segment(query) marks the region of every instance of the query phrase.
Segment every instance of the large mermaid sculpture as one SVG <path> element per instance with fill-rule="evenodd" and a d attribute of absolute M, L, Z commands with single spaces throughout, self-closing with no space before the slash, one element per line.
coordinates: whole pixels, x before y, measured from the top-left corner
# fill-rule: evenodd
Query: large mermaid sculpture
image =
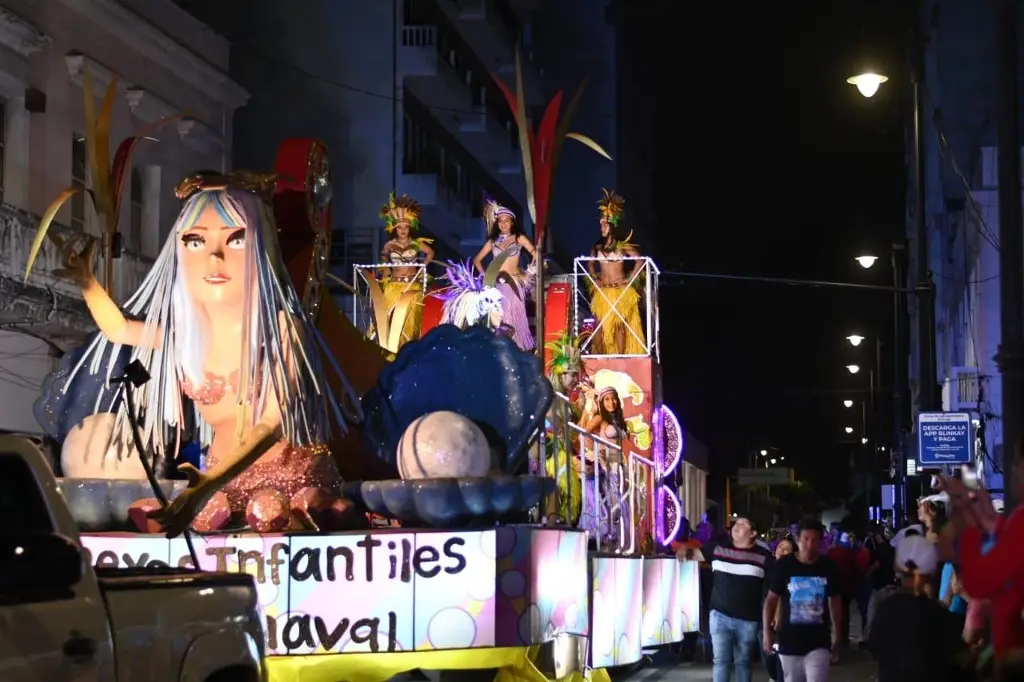
<path fill-rule="evenodd" d="M 260 532 L 330 525 L 348 512 L 340 497 L 341 476 L 327 448 L 332 428 L 344 429 L 345 421 L 358 419 L 358 402 L 301 304 L 283 262 L 268 194 L 273 188 L 274 176 L 237 172 L 231 175 L 201 174 L 185 179 L 176 190 L 183 207 L 153 268 L 122 310 L 99 284 L 92 271 L 95 241 L 81 249 L 52 236 L 65 261 L 59 274 L 80 284 L 84 299 L 100 331 L 71 374 L 85 372 L 110 377 L 121 346 L 132 346 L 131 359 L 140 361 L 152 379 L 135 390 L 140 411 L 139 436 L 155 462 L 175 458 L 190 414 L 197 421 L 201 442 L 209 447 L 204 472 L 184 464 L 190 486 L 165 509 L 150 514 L 171 537 L 192 525 L 201 532 L 226 528 L 231 517 L 245 517 L 252 529 Z M 130 443 L 132 426 L 122 412 L 114 424 L 114 439 Z M 328 384 L 323 359 L 339 377 L 346 396 L 335 396 Z"/>
<path fill-rule="evenodd" d="M 494 286 L 501 292 L 504 312 L 504 322 L 514 330 L 513 339 L 521 349 L 529 351 L 536 347 L 526 310 L 526 300 L 534 286 L 537 263 L 533 259 L 525 272 L 520 269 L 520 253 L 525 249 L 532 259 L 535 255 L 534 245 L 521 231 L 514 212 L 491 199 L 485 201 L 484 218 L 488 231 L 488 239 L 473 260 L 473 264 L 479 273 L 485 273 L 484 260 L 489 254 L 495 259 L 502 258 L 499 275 Z"/>
<path fill-rule="evenodd" d="M 387 203 L 380 209 L 380 217 L 385 220 L 387 232 L 393 236 L 382 247 L 381 262 L 391 267 L 382 269 L 383 293 L 388 315 L 397 321 L 396 312 L 405 316 L 401 318 L 402 330 L 395 351 L 403 345 L 420 337 L 425 279 L 418 264 L 429 265 L 434 258 L 434 251 L 430 246 L 431 240 L 423 237 L 413 238 L 412 234 L 419 226 L 420 205 L 413 199 L 405 195 L 397 197 L 392 192 Z"/>

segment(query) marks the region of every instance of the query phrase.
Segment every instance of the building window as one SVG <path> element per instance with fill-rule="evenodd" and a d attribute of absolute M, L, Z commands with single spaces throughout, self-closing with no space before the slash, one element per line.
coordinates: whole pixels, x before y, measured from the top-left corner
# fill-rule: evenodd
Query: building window
<path fill-rule="evenodd" d="M 72 139 L 72 187 L 84 189 L 87 185 L 86 141 L 84 135 L 75 132 Z M 86 197 L 84 191 L 79 191 L 71 197 L 71 213 L 70 228 L 85 232 L 85 215 Z"/>
<path fill-rule="evenodd" d="M 130 251 L 137 253 L 142 253 L 142 233 L 144 209 L 144 189 L 142 173 L 134 166 L 131 171 L 130 186 L 130 215 L 128 241 L 127 246 Z"/>
<path fill-rule="evenodd" d="M 5 148 L 7 128 L 7 102 L 2 98 L 0 98 L 0 203 L 3 203 L 4 189 Z"/>

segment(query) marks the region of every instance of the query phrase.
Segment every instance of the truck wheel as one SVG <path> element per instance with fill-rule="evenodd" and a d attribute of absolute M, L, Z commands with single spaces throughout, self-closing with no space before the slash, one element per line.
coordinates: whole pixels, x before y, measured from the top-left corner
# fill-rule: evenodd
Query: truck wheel
<path fill-rule="evenodd" d="M 216 672 L 209 676 L 205 682 L 258 682 L 258 675 L 257 671 L 250 667 L 244 666 L 233 666 Z"/>

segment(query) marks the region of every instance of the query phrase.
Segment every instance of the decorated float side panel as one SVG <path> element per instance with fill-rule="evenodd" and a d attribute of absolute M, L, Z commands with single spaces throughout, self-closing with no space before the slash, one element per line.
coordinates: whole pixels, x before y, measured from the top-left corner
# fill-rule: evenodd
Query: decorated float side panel
<path fill-rule="evenodd" d="M 561 634 L 588 635 L 588 599 L 586 535 L 581 531 L 524 527 L 503 527 L 485 531 L 385 531 L 317 535 L 255 534 L 198 537 L 194 540 L 202 569 L 246 573 L 254 576 L 270 655 L 414 651 L 542 644 Z M 82 535 L 83 544 L 96 566 L 119 567 L 155 565 L 192 566 L 184 539 L 168 540 L 160 535 L 116 534 Z"/>
<path fill-rule="evenodd" d="M 642 659 L 641 629 L 644 558 L 596 554 L 592 554 L 590 560 L 592 576 L 591 612 L 591 667 L 604 668 L 634 663 Z"/>

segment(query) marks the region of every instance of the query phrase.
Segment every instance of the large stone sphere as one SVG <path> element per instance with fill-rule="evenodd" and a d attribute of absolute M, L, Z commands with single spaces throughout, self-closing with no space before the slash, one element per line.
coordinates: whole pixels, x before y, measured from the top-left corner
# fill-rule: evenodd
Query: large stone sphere
<path fill-rule="evenodd" d="M 482 430 L 468 418 L 451 411 L 440 411 L 425 415 L 412 422 L 403 435 L 398 445 L 398 468 L 402 479 L 480 477 L 490 474 L 491 456 L 489 445 Z"/>

